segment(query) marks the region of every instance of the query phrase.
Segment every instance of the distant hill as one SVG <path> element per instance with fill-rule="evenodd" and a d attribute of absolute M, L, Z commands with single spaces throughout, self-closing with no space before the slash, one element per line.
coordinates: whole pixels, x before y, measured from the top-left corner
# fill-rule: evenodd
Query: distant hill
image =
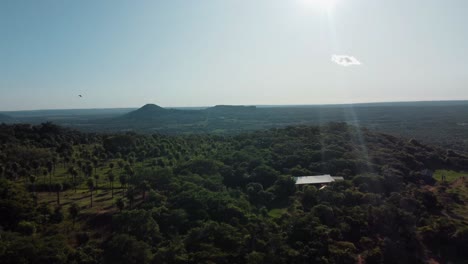
<path fill-rule="evenodd" d="M 110 120 L 110 123 L 119 125 L 117 127 L 141 128 L 152 129 L 156 127 L 178 124 L 192 124 L 203 121 L 207 116 L 200 110 L 190 110 L 170 109 L 164 108 L 154 104 L 148 104 L 136 110 Z"/>
<path fill-rule="evenodd" d="M 171 110 L 163 108 L 157 105 L 153 104 L 147 104 L 142 107 L 136 110 L 123 115 L 123 118 L 128 119 L 136 119 L 134 120 L 141 119 L 154 119 L 165 115 L 170 113 L 172 111 Z"/>
<path fill-rule="evenodd" d="M 4 114 L 0 114 L 0 123 L 9 123 L 14 121 L 14 119 L 13 118 L 9 116 Z"/>

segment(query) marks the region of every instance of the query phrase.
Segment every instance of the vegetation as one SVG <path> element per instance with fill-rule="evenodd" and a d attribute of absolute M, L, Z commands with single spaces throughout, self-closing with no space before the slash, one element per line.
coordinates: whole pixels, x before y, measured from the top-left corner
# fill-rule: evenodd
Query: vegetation
<path fill-rule="evenodd" d="M 453 171 L 462 171 L 468 167 L 468 157 L 461 152 L 425 145 L 417 141 L 378 133 L 341 123 L 331 123 L 320 126 L 300 126 L 228 135 L 104 134 L 82 133 L 45 123 L 40 125 L 0 125 L 0 259 L 2 263 L 358 263 L 413 263 L 440 262 L 465 263 L 468 258 L 465 248 L 468 240 L 467 182 L 462 178 L 441 182 L 421 173 L 425 168 L 436 172 L 436 176 Z M 312 186 L 296 187 L 293 176 L 327 174 L 343 176 L 345 180 L 336 182 L 323 189 Z M 227 111 L 223 107 L 211 111 Z"/>
<path fill-rule="evenodd" d="M 256 130 L 295 125 L 321 125 L 331 122 L 345 122 L 351 125 L 361 126 L 376 131 L 409 138 L 415 138 L 427 144 L 434 144 L 459 151 L 468 152 L 468 101 L 442 101 L 437 102 L 377 103 L 346 105 L 294 106 L 265 106 L 261 107 L 247 106 L 231 106 L 223 105 L 207 108 L 166 109 L 156 105 L 148 104 L 139 109 L 96 109 L 74 110 L 54 110 L 7 112 L 11 119 L 4 119 L 0 118 L 0 122 L 7 122 L 42 123 L 48 121 L 52 121 L 84 131 L 93 132 L 111 132 L 134 131 L 148 133 L 180 134 L 211 133 L 222 135 L 227 134 L 236 134 Z"/>

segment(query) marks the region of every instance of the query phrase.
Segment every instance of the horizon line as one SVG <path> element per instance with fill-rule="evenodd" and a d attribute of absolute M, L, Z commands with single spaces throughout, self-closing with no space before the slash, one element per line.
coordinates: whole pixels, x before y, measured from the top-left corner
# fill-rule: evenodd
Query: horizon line
<path fill-rule="evenodd" d="M 226 106 L 245 106 L 268 107 L 290 107 L 313 106 L 339 106 L 358 105 L 381 104 L 389 104 L 412 103 L 430 103 L 457 102 L 467 102 L 468 104 L 468 99 L 458 99 L 456 100 L 425 100 L 403 101 L 373 101 L 365 102 L 343 103 L 329 103 L 321 104 L 315 103 L 307 104 L 219 104 L 208 106 L 162 106 L 158 104 L 154 103 L 147 103 L 140 106 L 134 107 L 105 107 L 101 108 L 97 107 L 83 108 L 54 108 L 32 109 L 10 110 L 0 110 L 0 113 L 18 112 L 49 111 L 55 111 L 66 110 L 70 111 L 83 110 L 115 110 L 120 109 L 124 110 L 131 109 L 138 109 L 146 105 L 150 104 L 157 105 L 163 108 L 169 109 L 184 108 L 208 108 L 221 105 Z"/>

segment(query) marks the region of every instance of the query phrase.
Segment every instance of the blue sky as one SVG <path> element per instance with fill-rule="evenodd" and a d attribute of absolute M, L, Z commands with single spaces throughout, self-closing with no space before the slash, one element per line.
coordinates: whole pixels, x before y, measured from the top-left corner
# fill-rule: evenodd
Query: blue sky
<path fill-rule="evenodd" d="M 468 99 L 468 0 L 391 0 L 336 0 L 332 8 L 323 0 L 225 0 L 117 1 L 2 0 L 0 6 L 0 110 L 76 108 L 138 107 L 147 103 L 154 103 L 164 106 L 207 106 L 221 104 L 316 104 L 361 102 Z M 344 67 L 332 62 L 332 55 L 347 55 L 355 57 L 362 64 Z"/>

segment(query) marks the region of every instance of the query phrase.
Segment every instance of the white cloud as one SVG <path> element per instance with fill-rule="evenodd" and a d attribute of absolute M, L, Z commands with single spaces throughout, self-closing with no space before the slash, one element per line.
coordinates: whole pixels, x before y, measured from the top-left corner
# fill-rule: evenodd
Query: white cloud
<path fill-rule="evenodd" d="M 361 65 L 361 62 L 357 60 L 354 56 L 344 55 L 332 55 L 331 59 L 332 61 L 333 62 L 341 66 L 348 67 L 348 66 Z"/>

